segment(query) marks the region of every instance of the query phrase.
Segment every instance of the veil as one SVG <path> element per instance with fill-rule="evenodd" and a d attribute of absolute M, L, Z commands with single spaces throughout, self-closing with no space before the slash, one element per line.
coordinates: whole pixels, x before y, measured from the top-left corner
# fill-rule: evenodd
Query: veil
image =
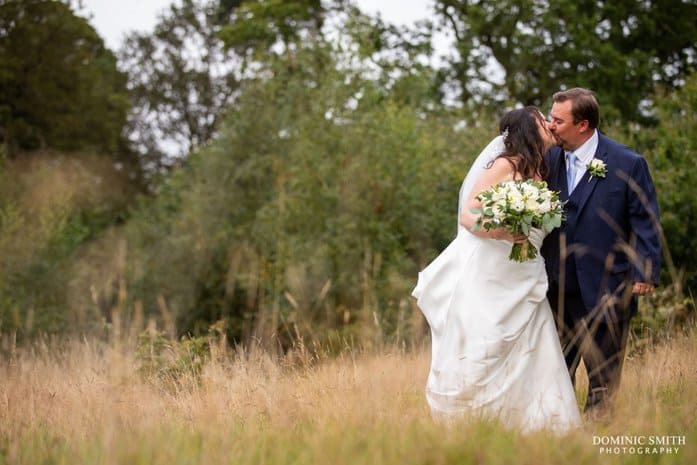
<path fill-rule="evenodd" d="M 473 188 L 482 171 L 486 168 L 489 163 L 505 150 L 504 137 L 501 134 L 492 140 L 483 150 L 475 160 L 464 180 L 460 189 L 458 201 L 458 230 L 464 227 L 459 224 L 460 212 L 466 200 L 470 195 Z"/>

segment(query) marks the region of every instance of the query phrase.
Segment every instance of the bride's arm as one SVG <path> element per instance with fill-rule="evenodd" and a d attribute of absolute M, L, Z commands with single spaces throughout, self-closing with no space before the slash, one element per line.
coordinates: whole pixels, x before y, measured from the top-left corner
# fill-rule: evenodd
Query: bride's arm
<path fill-rule="evenodd" d="M 498 228 L 487 231 L 483 228 L 473 231 L 473 227 L 480 216 L 471 212 L 471 209 L 481 208 L 481 202 L 476 199 L 477 194 L 503 181 L 512 180 L 514 171 L 509 160 L 502 158 L 497 158 L 490 168 L 484 170 L 482 174 L 476 182 L 460 213 L 459 223 L 473 234 L 480 237 L 515 242 L 521 238 L 513 236 L 503 228 Z"/>

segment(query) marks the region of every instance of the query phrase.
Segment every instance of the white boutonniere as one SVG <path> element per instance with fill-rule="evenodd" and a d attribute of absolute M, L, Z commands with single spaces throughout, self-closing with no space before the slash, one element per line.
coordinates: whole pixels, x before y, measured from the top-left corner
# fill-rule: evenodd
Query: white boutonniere
<path fill-rule="evenodd" d="M 594 177 L 605 178 L 607 174 L 607 169 L 605 164 L 603 160 L 597 159 L 593 159 L 588 163 L 586 167 L 590 174 L 589 181 Z"/>

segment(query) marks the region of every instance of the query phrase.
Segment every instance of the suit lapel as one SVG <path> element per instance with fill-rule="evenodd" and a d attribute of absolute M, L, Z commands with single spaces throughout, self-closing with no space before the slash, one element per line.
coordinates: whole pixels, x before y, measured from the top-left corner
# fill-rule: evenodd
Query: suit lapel
<path fill-rule="evenodd" d="M 578 215 L 580 215 L 587 201 L 601 178 L 597 177 L 598 176 L 591 177 L 589 169 L 587 170 L 582 177 L 572 195 L 579 195 L 578 206 Z M 595 158 L 602 160 L 607 166 L 607 150 L 601 135 L 599 133 L 599 138 L 598 147 L 596 151 Z"/>
<path fill-rule="evenodd" d="M 550 165 L 550 188 L 553 190 L 558 190 L 560 193 L 560 200 L 567 200 L 569 196 L 566 178 L 565 156 L 563 150 L 559 147 L 556 155 L 553 154 L 552 158 L 556 164 Z"/>

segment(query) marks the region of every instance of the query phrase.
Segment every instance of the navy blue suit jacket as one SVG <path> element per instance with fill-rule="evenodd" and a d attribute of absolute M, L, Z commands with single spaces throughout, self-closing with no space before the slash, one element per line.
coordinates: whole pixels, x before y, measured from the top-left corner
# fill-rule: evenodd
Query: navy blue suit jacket
<path fill-rule="evenodd" d="M 562 225 L 547 236 L 541 250 L 550 281 L 558 285 L 562 267 L 561 238 L 565 238 L 567 250 L 575 250 L 575 270 L 582 299 L 587 309 L 593 309 L 604 294 L 616 292 L 623 283 L 630 286 L 633 280 L 658 284 L 661 248 L 658 230 L 659 213 L 655 189 L 645 160 L 629 148 L 598 132 L 599 140 L 595 157 L 605 163 L 607 171 L 605 178 L 593 176 L 587 171 L 578 183 L 572 195 L 575 206 L 573 212 Z M 566 177 L 565 156 L 562 148 L 554 147 L 545 156 L 549 172 L 547 181 L 550 188 L 559 192 L 562 200 L 569 199 Z"/>

